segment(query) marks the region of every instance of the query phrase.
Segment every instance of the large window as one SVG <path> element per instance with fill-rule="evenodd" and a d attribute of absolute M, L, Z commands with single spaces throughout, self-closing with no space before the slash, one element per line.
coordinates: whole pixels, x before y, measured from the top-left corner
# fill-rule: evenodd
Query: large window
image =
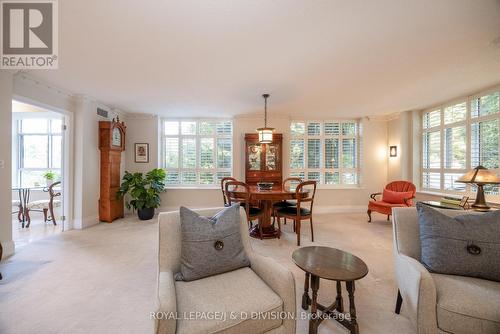
<path fill-rule="evenodd" d="M 456 182 L 456 179 L 469 170 L 479 165 L 498 171 L 499 167 L 499 132 L 500 112 L 499 103 L 500 91 L 494 91 L 489 93 L 473 97 L 424 112 L 422 123 L 423 127 L 422 148 L 422 176 L 421 185 L 424 190 L 460 193 L 473 189 L 468 189 L 465 184 Z M 499 195 L 498 186 L 489 186 L 484 188 L 488 194 Z"/>
<path fill-rule="evenodd" d="M 290 127 L 291 136 L 290 143 L 290 175 L 299 177 L 304 179 L 315 180 L 321 184 L 334 185 L 345 185 L 352 186 L 359 184 L 360 136 L 360 131 L 358 122 L 354 121 L 326 121 L 322 122 L 318 121 L 305 122 L 301 121 L 292 121 Z"/>
<path fill-rule="evenodd" d="M 61 175 L 62 152 L 62 119 L 58 118 L 23 118 L 15 122 L 17 137 L 17 165 L 16 176 L 17 180 L 16 184 L 22 186 L 45 186 L 46 182 L 43 174 L 49 171 L 55 172 L 57 177 Z"/>
<path fill-rule="evenodd" d="M 222 178 L 232 175 L 233 146 L 232 139 L 232 122 L 227 120 L 163 120 L 162 157 L 162 167 L 167 171 L 167 178 L 166 183 L 171 186 L 212 186 L 219 183 Z"/>

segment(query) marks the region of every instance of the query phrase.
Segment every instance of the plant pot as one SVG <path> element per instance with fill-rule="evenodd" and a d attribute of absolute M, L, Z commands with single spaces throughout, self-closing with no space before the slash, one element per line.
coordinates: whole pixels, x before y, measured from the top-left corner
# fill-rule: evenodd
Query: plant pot
<path fill-rule="evenodd" d="M 144 209 L 140 209 L 137 211 L 139 219 L 142 220 L 149 220 L 153 218 L 155 213 L 155 209 L 153 208 L 142 208 Z"/>

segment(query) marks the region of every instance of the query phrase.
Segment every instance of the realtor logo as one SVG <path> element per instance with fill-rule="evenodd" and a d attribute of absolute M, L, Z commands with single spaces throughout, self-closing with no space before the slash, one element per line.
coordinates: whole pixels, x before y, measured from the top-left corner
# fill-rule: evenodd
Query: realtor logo
<path fill-rule="evenodd" d="M 0 68 L 5 69 L 56 69 L 58 66 L 58 31 L 57 0 L 12 1 L 2 0 L 0 3 L 2 23 L 1 26 L 1 55 Z"/>

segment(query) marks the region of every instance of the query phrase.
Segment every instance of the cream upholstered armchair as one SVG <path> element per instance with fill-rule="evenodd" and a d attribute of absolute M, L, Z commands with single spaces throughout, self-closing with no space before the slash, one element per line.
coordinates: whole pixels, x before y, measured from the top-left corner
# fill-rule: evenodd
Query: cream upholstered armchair
<path fill-rule="evenodd" d="M 296 325 L 294 318 L 296 310 L 295 282 L 291 271 L 269 258 L 256 253 L 252 250 L 249 239 L 245 210 L 240 208 L 242 241 L 252 266 L 225 273 L 188 282 L 174 280 L 174 274 L 180 271 L 181 233 L 179 211 L 159 214 L 159 240 L 158 307 L 157 320 L 157 333 L 181 334 L 210 333 L 295 333 Z M 203 216 L 212 216 L 221 209 L 205 209 L 196 211 Z M 209 317 L 217 318 L 213 320 L 205 319 Z"/>
<path fill-rule="evenodd" d="M 396 314 L 402 310 L 402 314 L 408 317 L 414 326 L 415 332 L 420 334 L 441 333 L 469 334 L 474 333 L 483 334 L 500 333 L 500 283 L 477 278 L 431 273 L 420 263 L 420 245 L 418 216 L 415 208 L 393 208 L 393 245 L 396 277 L 399 290 L 396 305 Z M 452 210 L 439 210 L 450 216 L 464 215 L 464 211 Z"/>

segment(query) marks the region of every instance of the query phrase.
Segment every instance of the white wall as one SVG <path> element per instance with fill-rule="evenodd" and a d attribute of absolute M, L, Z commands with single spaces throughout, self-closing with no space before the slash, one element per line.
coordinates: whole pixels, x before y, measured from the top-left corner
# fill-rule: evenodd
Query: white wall
<path fill-rule="evenodd" d="M 382 190 L 387 180 L 387 122 L 378 120 L 370 120 L 366 118 L 361 121 L 362 131 L 362 183 L 360 188 L 348 189 L 321 189 L 317 192 L 315 204 L 317 211 L 365 211 L 370 194 Z M 126 170 L 144 172 L 159 166 L 159 150 L 162 146 L 158 144 L 159 133 L 159 120 L 156 116 L 140 115 L 129 115 L 126 120 L 127 129 L 126 140 Z M 218 187 L 211 189 L 168 189 L 162 196 L 162 206 L 160 210 L 175 210 L 182 205 L 195 208 L 220 206 L 222 202 L 222 196 Z M 244 133 L 254 133 L 256 128 L 262 126 L 262 115 L 245 115 L 237 117 L 233 120 L 234 142 L 234 176 L 239 179 L 244 179 Z M 289 117 L 277 115 L 269 117 L 268 124 L 276 128 L 276 133 L 282 133 L 284 137 L 283 158 L 284 175 L 288 175 L 289 147 Z M 135 142 L 144 142 L 150 144 L 150 162 L 146 164 L 134 162 L 134 150 L 133 146 Z"/>
<path fill-rule="evenodd" d="M 12 102 L 11 104 L 12 97 L 13 83 L 12 74 L 6 71 L 0 71 L 0 158 L 3 162 L 3 167 L 0 166 L 0 239 L 3 249 L 3 258 L 14 253 L 14 244 L 12 240 L 11 205 L 11 152 Z"/>
<path fill-rule="evenodd" d="M 387 177 L 388 181 L 403 180 L 408 179 L 407 171 L 408 151 L 408 137 L 406 134 L 408 130 L 408 126 L 406 113 L 401 113 L 390 119 L 387 124 L 388 130 L 387 138 L 388 138 L 387 148 L 388 152 L 387 156 L 388 162 L 388 166 Z M 390 146 L 397 146 L 397 157 L 389 157 L 389 150 Z"/>

